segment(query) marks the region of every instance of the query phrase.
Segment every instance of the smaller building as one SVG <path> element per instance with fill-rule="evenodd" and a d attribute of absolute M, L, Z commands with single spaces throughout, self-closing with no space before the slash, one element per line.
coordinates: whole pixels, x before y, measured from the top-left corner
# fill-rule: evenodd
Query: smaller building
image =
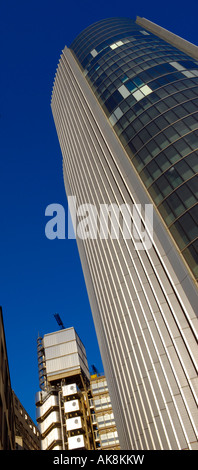
<path fill-rule="evenodd" d="M 69 328 L 44 335 L 44 338 L 39 337 L 37 341 L 39 376 L 39 380 L 41 391 L 36 394 L 36 411 L 38 424 L 41 435 L 41 450 L 71 450 L 78 449 L 95 450 L 95 445 L 92 421 L 89 406 L 89 382 L 90 378 L 85 348 L 74 328 Z"/>
<path fill-rule="evenodd" d="M 15 425 L 14 408 L 10 377 L 8 361 L 6 344 L 4 328 L 2 311 L 2 307 L 0 307 L 0 450 L 15 450 Z"/>
<path fill-rule="evenodd" d="M 40 450 L 41 446 L 40 441 L 40 434 L 38 429 L 31 418 L 28 414 L 13 390 L 14 409 L 15 417 L 15 446 L 16 450 Z"/>
<path fill-rule="evenodd" d="M 84 449 L 88 450 L 107 449 L 119 449 L 119 441 L 106 380 L 105 376 L 94 375 L 90 378 L 85 347 L 73 327 L 50 333 L 38 338 L 37 343 L 40 391 L 36 394 L 36 409 L 37 421 L 41 436 L 41 450 L 65 450 Z"/>
<path fill-rule="evenodd" d="M 105 450 L 116 450 L 120 449 L 119 441 L 118 436 L 115 420 L 110 397 L 107 384 L 106 377 L 103 375 L 93 374 L 95 375 L 91 375 L 90 386 L 92 398 L 90 400 L 90 404 L 93 410 L 92 420 L 94 416 L 94 422 L 96 426 L 95 437 L 96 442 L 98 442 L 98 448 Z"/>
<path fill-rule="evenodd" d="M 40 450 L 40 435 L 38 429 L 13 391 L 11 385 L 7 352 L 4 327 L 2 309 L 0 306 L 0 450 Z"/>

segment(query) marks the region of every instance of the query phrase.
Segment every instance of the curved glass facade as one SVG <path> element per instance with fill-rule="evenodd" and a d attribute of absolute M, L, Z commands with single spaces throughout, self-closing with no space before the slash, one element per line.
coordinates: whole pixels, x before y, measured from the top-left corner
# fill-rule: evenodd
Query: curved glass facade
<path fill-rule="evenodd" d="M 198 119 L 198 62 L 161 38 L 144 29 L 129 18 L 113 18 L 99 22 L 84 30 L 73 42 L 70 47 L 75 54 L 91 87 L 137 171 L 181 252 L 196 280 L 198 279 Z"/>

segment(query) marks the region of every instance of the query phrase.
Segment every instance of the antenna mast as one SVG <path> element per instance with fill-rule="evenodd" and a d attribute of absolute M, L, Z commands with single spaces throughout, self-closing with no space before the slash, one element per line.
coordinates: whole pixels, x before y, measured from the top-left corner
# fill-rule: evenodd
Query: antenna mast
<path fill-rule="evenodd" d="M 62 321 L 58 313 L 55 313 L 54 316 L 57 322 L 61 329 L 65 329 L 65 326 L 64 326 Z"/>

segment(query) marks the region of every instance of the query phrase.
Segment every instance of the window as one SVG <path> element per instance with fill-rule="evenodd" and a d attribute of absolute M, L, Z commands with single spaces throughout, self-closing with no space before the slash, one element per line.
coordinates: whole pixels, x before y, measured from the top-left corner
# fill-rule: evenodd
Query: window
<path fill-rule="evenodd" d="M 147 168 L 144 168 L 141 172 L 140 174 L 141 178 L 147 188 L 149 186 L 152 184 L 154 178 L 152 176 L 148 171 Z"/>
<path fill-rule="evenodd" d="M 152 140 L 146 144 L 146 148 L 147 148 L 149 154 L 153 156 L 151 157 L 150 155 L 150 161 L 151 159 L 151 158 L 156 156 L 160 151 L 160 149 L 155 141 L 156 140 Z"/>
<path fill-rule="evenodd" d="M 167 137 L 170 142 L 173 142 L 179 138 L 179 135 L 174 127 L 169 127 L 163 131 L 165 136 Z"/>
<path fill-rule="evenodd" d="M 144 145 L 147 141 L 151 140 L 150 139 L 150 135 L 146 128 L 143 128 L 139 133 L 139 137 L 140 137 Z"/>
<path fill-rule="evenodd" d="M 151 119 L 152 119 L 159 115 L 159 112 L 157 108 L 156 110 L 157 106 L 156 104 L 156 107 L 153 107 L 149 109 L 148 110 L 147 112 Z"/>
<path fill-rule="evenodd" d="M 140 148 L 141 148 L 143 144 L 141 138 L 140 140 L 139 136 L 137 136 L 133 139 L 132 143 L 133 141 L 133 145 L 135 148 L 137 152 Z"/>
<path fill-rule="evenodd" d="M 110 46 L 111 49 L 113 50 L 122 45 L 123 45 L 123 43 L 121 40 L 111 45 Z"/>
<path fill-rule="evenodd" d="M 176 62 L 170 62 L 170 65 L 176 69 L 180 71 L 184 70 L 185 67 L 183 65 L 182 66 L 180 61 L 180 63 Z"/>
<path fill-rule="evenodd" d="M 145 125 L 150 122 L 150 117 L 145 111 L 140 117 L 138 121 L 141 121 L 142 124 Z"/>
<path fill-rule="evenodd" d="M 146 148 L 141 149 L 139 153 L 138 154 L 139 157 L 145 165 L 151 161 L 152 157 L 150 154 L 149 150 L 145 147 Z"/>
<path fill-rule="evenodd" d="M 155 160 L 151 161 L 147 166 L 147 170 L 149 171 L 150 175 L 152 175 L 153 180 L 157 179 L 160 175 L 161 174 L 161 170 L 158 165 L 157 165 Z"/>
<path fill-rule="evenodd" d="M 106 100 L 105 105 L 110 112 L 113 111 L 114 108 L 119 104 L 122 99 L 122 97 L 118 91 L 117 90 Z"/>
<path fill-rule="evenodd" d="M 163 196 L 156 183 L 155 183 L 149 188 L 149 192 L 151 196 L 156 204 L 157 205 L 163 200 Z"/>
<path fill-rule="evenodd" d="M 198 66 L 195 62 L 188 60 L 187 61 L 185 60 L 183 61 L 179 61 L 179 65 L 180 63 L 182 67 L 188 69 L 194 68 L 198 68 Z"/>
<path fill-rule="evenodd" d="M 197 173 L 198 171 L 198 154 L 196 153 L 191 153 L 191 154 L 187 156 L 185 160 L 195 173 Z"/>
<path fill-rule="evenodd" d="M 177 165 L 175 167 L 177 171 L 182 178 L 184 180 L 188 179 L 193 176 L 193 172 L 191 168 L 188 165 L 185 160 L 186 159 L 184 159 L 177 163 Z"/>
<path fill-rule="evenodd" d="M 184 203 L 186 209 L 190 208 L 193 205 L 197 202 L 197 199 L 190 189 L 191 188 L 188 188 L 187 184 L 183 184 L 179 189 L 178 187 L 177 193 L 180 198 L 183 202 L 183 205 Z"/>
<path fill-rule="evenodd" d="M 113 431 L 115 432 L 102 433 L 101 436 L 101 442 L 103 446 L 106 446 L 114 444 L 119 443 L 117 431 Z"/>
<path fill-rule="evenodd" d="M 119 118 L 120 119 L 123 115 L 123 113 L 121 109 L 120 108 L 119 106 L 118 109 L 117 107 L 115 111 L 114 109 L 114 113 L 118 121 Z"/>
<path fill-rule="evenodd" d="M 159 211 L 167 225 L 170 225 L 175 219 L 175 217 L 169 205 L 165 200 L 159 207 Z"/>
<path fill-rule="evenodd" d="M 151 137 L 158 133 L 159 132 L 159 128 L 158 127 L 155 123 L 156 122 L 151 122 L 147 127 L 147 131 L 148 131 Z M 158 119 L 157 122 L 158 124 Z"/>
<path fill-rule="evenodd" d="M 130 126 L 128 126 L 125 132 L 127 139 L 128 140 L 129 140 L 134 137 L 135 132 L 133 128 Z"/>
<path fill-rule="evenodd" d="M 168 180 L 163 174 L 157 181 L 156 183 L 158 190 L 158 192 L 161 198 L 161 193 L 165 198 L 172 190 L 172 189 L 171 185 Z"/>
<path fill-rule="evenodd" d="M 146 32 L 148 31 L 143 30 L 141 31 L 140 32 L 144 35 L 150 35 L 150 33 Z"/>
<path fill-rule="evenodd" d="M 163 149 L 169 145 L 169 142 L 166 136 L 166 132 L 164 130 L 164 133 L 161 133 L 154 138 L 156 139 L 154 139 L 157 145 L 158 146 L 162 149 Z"/>
<path fill-rule="evenodd" d="M 115 421 L 113 413 L 106 413 L 101 415 L 100 414 L 97 418 L 98 426 L 100 428 L 104 427 L 108 427 L 112 425 L 115 425 Z"/>
<path fill-rule="evenodd" d="M 112 125 L 113 127 L 117 121 L 117 119 L 114 114 L 114 112 L 109 118 L 109 120 Z"/>
<path fill-rule="evenodd" d="M 144 98 L 144 94 L 139 90 L 138 90 L 134 92 L 133 95 L 136 100 L 139 101 L 143 98 Z"/>
<path fill-rule="evenodd" d="M 98 399 L 94 399 L 94 401 L 95 409 L 97 410 L 102 409 L 100 410 L 111 407 L 110 397 L 108 396 L 106 397 L 102 397 Z"/>
<path fill-rule="evenodd" d="M 170 195 L 167 199 L 167 201 L 171 209 L 175 215 L 176 218 L 180 216 L 185 210 L 185 206 L 183 204 L 181 200 L 177 195 L 175 191 L 174 193 Z"/>
<path fill-rule="evenodd" d="M 136 88 L 141 86 L 144 85 L 144 84 L 140 78 L 138 77 L 134 77 L 133 80 L 133 82 Z"/>
<path fill-rule="evenodd" d="M 178 106 L 174 109 L 174 113 L 176 117 L 175 120 L 177 120 L 177 118 L 181 118 L 185 116 L 186 116 L 187 112 L 186 108 L 185 110 L 185 105 L 180 105 Z"/>
<path fill-rule="evenodd" d="M 128 80 L 129 77 L 127 75 L 123 75 L 125 76 L 121 77 L 121 80 L 123 83 Z"/>
<path fill-rule="evenodd" d="M 189 134 L 185 136 L 185 140 L 190 146 L 193 150 L 198 148 L 198 135 L 197 135 L 198 133 L 196 131 L 193 133 Z"/>
<path fill-rule="evenodd" d="M 133 122 L 133 127 L 136 132 L 137 132 L 142 129 L 143 126 L 142 125 L 141 121 L 138 119 Z"/>
<path fill-rule="evenodd" d="M 131 92 L 134 92 L 132 91 L 137 90 L 137 86 L 133 82 L 129 80 L 126 84 L 127 89 Z"/>
<path fill-rule="evenodd" d="M 162 151 L 155 159 L 156 162 L 161 169 L 161 172 L 163 172 L 170 166 L 170 162 L 166 157 Z"/>
<path fill-rule="evenodd" d="M 138 172 L 140 172 L 142 169 L 144 165 L 142 161 L 140 159 L 138 155 L 137 154 L 134 158 L 133 155 L 130 154 L 130 150 L 129 148 L 129 152 L 128 149 L 127 147 L 127 152 L 128 150 L 129 154 L 133 159 L 133 163 Z"/>
<path fill-rule="evenodd" d="M 198 125 L 198 113 L 196 113 L 192 116 L 186 117 L 184 121 L 186 125 L 187 125 L 190 130 L 192 130 L 197 129 Z"/>
<path fill-rule="evenodd" d="M 198 278 L 198 240 L 197 240 L 194 242 L 187 248 L 182 253 L 185 259 L 193 273 L 196 278 Z"/>
<path fill-rule="evenodd" d="M 181 120 L 177 122 L 174 125 L 174 127 L 180 136 L 184 135 L 185 133 L 189 132 L 189 130 L 186 124 L 185 125 L 185 121 L 181 121 Z"/>
<path fill-rule="evenodd" d="M 98 52 L 94 49 L 90 52 L 93 57 L 96 57 L 98 53 Z"/>
<path fill-rule="evenodd" d="M 130 93 L 128 89 L 127 89 L 125 85 L 122 85 L 122 86 L 118 88 L 119 93 L 121 94 L 123 98 L 125 98 L 130 95 Z"/>
<path fill-rule="evenodd" d="M 172 166 L 166 173 L 167 180 L 168 180 L 173 188 L 175 188 L 181 184 L 182 183 L 182 179 L 176 169 L 176 168 Z"/>
<path fill-rule="evenodd" d="M 179 140 L 174 143 L 174 147 L 176 150 L 179 156 L 180 155 L 182 157 L 187 155 L 189 153 L 190 149 L 188 143 L 184 140 L 186 139 L 183 139 Z"/>
<path fill-rule="evenodd" d="M 191 213 L 186 213 L 179 219 L 180 223 L 184 229 L 187 235 L 189 241 L 191 241 L 196 238 L 198 237 L 198 226 L 196 220 L 189 214 Z M 197 213 L 198 206 L 195 206 L 194 210 Z M 193 210 L 194 209 L 190 210 L 193 211 Z"/>
<path fill-rule="evenodd" d="M 152 94 L 152 89 L 147 85 L 143 85 L 145 86 L 141 87 L 141 92 L 146 96 L 150 94 L 151 92 Z"/>
<path fill-rule="evenodd" d="M 181 225 L 179 221 L 176 222 L 171 226 L 170 231 L 173 237 L 177 243 L 179 247 L 181 250 L 185 248 L 185 247 L 189 242 L 189 240 Z"/>

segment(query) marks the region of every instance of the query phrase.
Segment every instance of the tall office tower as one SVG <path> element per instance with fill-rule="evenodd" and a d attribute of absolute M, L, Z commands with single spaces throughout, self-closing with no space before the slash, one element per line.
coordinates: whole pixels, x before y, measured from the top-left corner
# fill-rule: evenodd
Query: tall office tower
<path fill-rule="evenodd" d="M 38 355 L 40 386 L 42 390 L 36 394 L 37 420 L 41 436 L 41 450 L 61 450 L 86 449 L 91 450 L 95 449 L 94 431 L 89 404 L 88 384 L 89 386 L 89 373 L 85 349 L 74 328 L 68 328 L 53 333 L 47 334 L 42 338 L 38 337 Z"/>
<path fill-rule="evenodd" d="M 73 42 L 70 47 L 63 50 L 57 70 L 53 89 L 51 106 L 63 157 L 64 178 L 67 196 L 73 196 L 72 216 L 75 229 L 75 203 L 77 218 L 77 242 L 107 381 L 115 415 L 121 449 L 197 449 L 197 324 L 198 302 L 197 282 L 198 278 L 198 228 L 197 224 L 198 168 L 198 48 L 147 20 L 138 17 L 135 22 L 128 18 L 114 18 L 101 21 L 85 29 Z M 98 219 L 94 227 L 94 209 L 100 216 L 102 204 L 111 209 L 111 219 L 119 220 L 119 237 L 106 236 L 103 216 L 102 231 Z M 128 238 L 129 221 L 123 211 L 115 212 L 121 206 L 136 208 L 131 212 L 132 228 Z M 84 217 L 84 236 L 78 216 L 84 215 L 82 204 L 87 204 L 88 218 Z M 149 224 L 146 217 L 149 204 L 153 206 L 153 224 Z"/>

